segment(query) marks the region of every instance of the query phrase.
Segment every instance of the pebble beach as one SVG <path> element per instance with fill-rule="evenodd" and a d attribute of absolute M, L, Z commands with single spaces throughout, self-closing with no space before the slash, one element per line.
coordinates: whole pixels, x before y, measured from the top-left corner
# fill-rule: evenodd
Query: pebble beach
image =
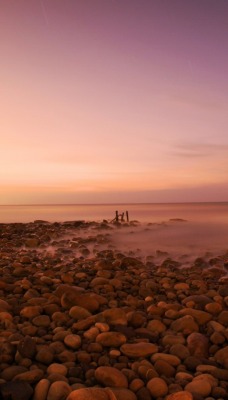
<path fill-rule="evenodd" d="M 184 256 L 175 257 L 153 248 L 150 255 L 118 248 L 113 240 L 116 231 L 129 227 L 134 232 L 140 223 L 119 223 L 74 221 L 50 223 L 40 220 L 28 223 L 0 223 L 0 400 L 204 400 L 227 400 L 228 394 L 228 252 L 196 257 L 187 263 Z"/>

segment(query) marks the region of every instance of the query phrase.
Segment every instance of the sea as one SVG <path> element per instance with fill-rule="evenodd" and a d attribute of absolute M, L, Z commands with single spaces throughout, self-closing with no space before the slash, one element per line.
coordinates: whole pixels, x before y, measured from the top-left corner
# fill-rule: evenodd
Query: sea
<path fill-rule="evenodd" d="M 60 222 L 81 220 L 102 222 L 104 220 L 111 221 L 115 216 L 117 210 L 119 214 L 123 213 L 126 220 L 126 211 L 128 211 L 130 221 L 138 221 L 133 224 L 134 228 L 124 228 L 115 230 L 114 237 L 116 244 L 123 250 L 130 250 L 144 251 L 145 254 L 150 254 L 158 250 L 166 252 L 170 254 L 182 254 L 186 253 L 199 256 L 208 253 L 215 255 L 228 253 L 228 202 L 218 203 L 211 203 L 165 203 L 158 204 L 153 203 L 149 204 L 92 204 L 48 205 L 4 205 L 0 206 L 0 223 L 27 223 L 36 220 L 44 220 L 50 222 Z"/>

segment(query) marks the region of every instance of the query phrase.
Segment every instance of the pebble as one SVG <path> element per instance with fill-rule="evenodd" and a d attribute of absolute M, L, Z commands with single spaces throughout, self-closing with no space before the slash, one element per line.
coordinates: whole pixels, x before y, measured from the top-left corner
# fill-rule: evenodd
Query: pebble
<path fill-rule="evenodd" d="M 33 398 L 33 400 L 46 400 L 47 398 L 48 391 L 51 384 L 51 382 L 47 379 L 41 379 L 37 384 L 35 387 Z"/>
<path fill-rule="evenodd" d="M 48 391 L 47 400 L 61 400 L 66 399 L 71 392 L 72 391 L 70 386 L 65 382 L 61 381 L 56 381 L 58 382 L 53 382 L 50 386 L 49 390 Z"/>
<path fill-rule="evenodd" d="M 82 343 L 81 337 L 78 335 L 73 334 L 69 334 L 64 337 L 64 342 L 68 348 L 69 346 L 70 348 L 75 350 L 79 348 L 81 345 L 81 341 Z"/>
<path fill-rule="evenodd" d="M 104 318 L 108 325 L 114 325 L 112 326 L 118 325 L 122 325 L 126 326 L 127 324 L 127 318 L 126 313 L 120 308 L 115 308 L 108 309 L 102 312 L 102 314 Z"/>
<path fill-rule="evenodd" d="M 50 364 L 47 369 L 47 374 L 54 374 L 52 373 L 56 374 L 56 373 L 61 375 L 66 376 L 68 371 L 68 369 L 65 365 L 57 363 L 52 363 L 54 364 Z"/>
<path fill-rule="evenodd" d="M 0 229 L 0 367 L 0 398 L 15 400 L 151 400 L 155 399 L 178 400 L 226 399 L 228 384 L 228 310 L 228 285 L 224 278 L 225 271 L 219 266 L 226 256 L 217 257 L 218 261 L 199 258 L 186 266 L 184 259 L 172 260 L 168 254 L 154 252 L 155 256 L 148 257 L 145 264 L 143 253 L 137 252 L 138 256 L 122 254 L 112 242 L 112 235 L 107 236 L 101 229 L 118 229 L 108 224 L 90 223 L 75 221 L 63 223 L 42 223 L 38 221 L 27 224 L 1 224 Z"/>
<path fill-rule="evenodd" d="M 174 393 L 169 395 L 169 396 L 166 397 L 166 400 L 193 400 L 193 396 L 190 392 L 186 391 L 181 391 Z"/>
<path fill-rule="evenodd" d="M 160 353 L 156 353 L 151 356 L 151 360 L 152 362 L 156 362 L 156 361 L 160 360 L 164 361 L 173 366 L 178 366 L 181 362 L 181 361 L 177 356 L 170 354 Z"/>
<path fill-rule="evenodd" d="M 127 340 L 125 335 L 119 332 L 114 332 L 108 331 L 110 332 L 105 332 L 101 333 L 96 336 L 96 342 L 101 344 L 102 346 L 109 347 L 119 347 L 123 344 L 126 343 Z"/>
<path fill-rule="evenodd" d="M 112 400 L 109 395 L 108 392 L 101 388 L 82 388 L 73 391 L 69 394 L 66 400 Z"/>
<path fill-rule="evenodd" d="M 7 399 L 14 400 L 27 400 L 31 399 L 33 392 L 31 385 L 26 382 L 14 381 L 16 382 L 12 382 L 2 383 L 0 386 L 0 394 L 2 399 L 5 400 L 9 400 Z"/>
<path fill-rule="evenodd" d="M 78 320 L 82 320 L 92 315 L 88 310 L 83 307 L 78 306 L 74 306 L 70 308 L 69 312 L 69 316 L 75 320 L 78 321 Z"/>
<path fill-rule="evenodd" d="M 168 392 L 168 387 L 166 383 L 163 379 L 156 377 L 154 378 L 153 378 L 147 383 L 147 387 L 150 393 L 155 399 L 160 397 L 164 397 Z"/>
<path fill-rule="evenodd" d="M 198 357 L 204 357 L 204 358 L 208 357 L 209 346 L 209 342 L 208 338 L 204 335 L 200 333 L 196 332 L 194 332 L 189 335 L 187 339 L 187 347 L 191 355 Z"/>
<path fill-rule="evenodd" d="M 206 380 L 193 380 L 193 381 L 187 384 L 184 389 L 187 391 L 188 391 L 193 394 L 196 393 L 204 397 L 206 397 L 210 395 L 212 389 L 210 383 Z"/>
<path fill-rule="evenodd" d="M 13 381 L 22 381 L 27 382 L 31 384 L 33 384 L 37 382 L 42 378 L 43 378 L 44 373 L 43 370 L 37 368 L 35 369 L 21 373 L 17 375 L 13 378 Z"/>
<path fill-rule="evenodd" d="M 122 372 L 115 368 L 106 366 L 100 366 L 102 367 L 98 367 L 95 371 L 95 377 L 97 381 L 105 386 L 115 387 L 119 387 L 128 388 L 128 382 L 126 377 Z"/>
<path fill-rule="evenodd" d="M 228 368 L 228 346 L 225 347 L 217 351 L 214 356 L 215 360 L 225 368 Z"/>

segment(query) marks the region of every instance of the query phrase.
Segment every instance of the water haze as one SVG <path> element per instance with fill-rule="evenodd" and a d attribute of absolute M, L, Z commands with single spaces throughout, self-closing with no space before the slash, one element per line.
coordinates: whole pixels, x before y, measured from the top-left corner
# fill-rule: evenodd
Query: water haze
<path fill-rule="evenodd" d="M 198 203 L 152 204 L 122 204 L 68 205 L 35 205 L 13 206 L 0 206 L 0 223 L 23 222 L 30 222 L 41 219 L 51 222 L 58 222 L 79 220 L 92 221 L 101 221 L 105 219 L 109 221 L 114 218 L 116 209 L 120 213 L 128 211 L 129 215 L 131 221 L 136 220 L 141 223 L 134 226 L 126 228 L 114 229 L 112 234 L 114 245 L 123 251 L 137 251 L 149 255 L 155 254 L 157 250 L 167 252 L 172 255 L 176 254 L 203 255 L 208 252 L 215 254 L 225 253 L 228 248 L 228 202 L 224 203 Z"/>

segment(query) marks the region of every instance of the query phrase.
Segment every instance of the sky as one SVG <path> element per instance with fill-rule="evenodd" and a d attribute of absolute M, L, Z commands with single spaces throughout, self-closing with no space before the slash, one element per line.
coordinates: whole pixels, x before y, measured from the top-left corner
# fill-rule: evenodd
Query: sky
<path fill-rule="evenodd" d="M 228 201 L 228 13 L 228 0 L 0 0 L 0 204 L 49 204 L 163 202 Z"/>

